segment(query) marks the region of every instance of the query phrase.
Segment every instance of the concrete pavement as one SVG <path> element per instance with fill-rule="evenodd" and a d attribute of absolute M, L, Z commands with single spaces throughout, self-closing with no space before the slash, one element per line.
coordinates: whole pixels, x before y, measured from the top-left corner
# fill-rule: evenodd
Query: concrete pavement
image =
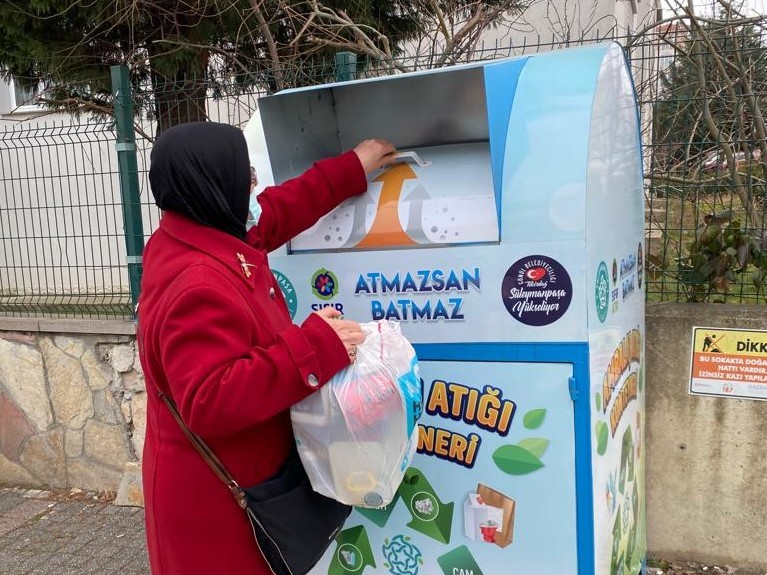
<path fill-rule="evenodd" d="M 121 507 L 84 493 L 60 496 L 46 492 L 4 488 L 0 487 L 0 575 L 150 575 L 144 537 L 143 509 L 135 507 Z M 721 567 L 686 561 L 672 562 L 657 558 L 650 561 L 646 575 L 735 575 L 740 572 L 737 568 L 725 565 Z"/>
<path fill-rule="evenodd" d="M 47 492 L 0 488 L 0 575 L 149 575 L 149 570 L 144 536 L 143 509 L 132 507 L 119 507 L 85 494 L 73 497 L 56 497 Z"/>

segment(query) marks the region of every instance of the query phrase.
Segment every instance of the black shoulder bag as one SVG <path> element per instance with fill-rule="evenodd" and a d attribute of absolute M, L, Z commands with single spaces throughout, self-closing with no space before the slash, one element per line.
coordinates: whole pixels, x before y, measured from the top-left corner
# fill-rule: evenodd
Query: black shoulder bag
<path fill-rule="evenodd" d="M 273 573 L 277 575 L 305 575 L 320 559 L 341 529 L 352 508 L 333 499 L 324 496 L 314 491 L 298 455 L 297 450 L 293 449 L 283 469 L 275 476 L 254 487 L 243 488 L 238 485 L 217 457 L 203 441 L 186 426 L 172 400 L 160 392 L 161 397 L 184 433 L 216 475 L 228 488 L 239 507 L 247 513 L 257 545 Z"/>

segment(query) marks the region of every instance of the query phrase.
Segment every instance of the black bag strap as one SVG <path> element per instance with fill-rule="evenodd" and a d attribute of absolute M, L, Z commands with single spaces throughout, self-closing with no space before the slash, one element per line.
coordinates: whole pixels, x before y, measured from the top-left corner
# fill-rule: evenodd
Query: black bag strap
<path fill-rule="evenodd" d="M 243 490 L 236 482 L 218 458 L 202 439 L 188 428 L 184 422 L 175 404 L 168 396 L 161 392 L 158 392 L 161 398 L 167 406 L 171 414 L 191 443 L 218 478 L 227 486 L 239 507 L 245 509 L 247 505 L 245 494 Z"/>

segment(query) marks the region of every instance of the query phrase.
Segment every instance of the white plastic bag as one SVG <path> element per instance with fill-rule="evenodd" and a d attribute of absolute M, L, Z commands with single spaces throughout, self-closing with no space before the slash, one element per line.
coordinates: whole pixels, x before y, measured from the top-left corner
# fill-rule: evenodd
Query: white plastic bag
<path fill-rule="evenodd" d="M 357 347 L 356 361 L 340 372 L 322 388 L 291 408 L 291 417 L 299 454 L 315 491 L 344 503 L 360 507 L 381 507 L 391 502 L 416 449 L 418 434 L 416 423 L 421 413 L 421 386 L 416 356 L 412 347 L 402 334 L 398 323 L 383 320 L 361 324 L 367 339 Z"/>

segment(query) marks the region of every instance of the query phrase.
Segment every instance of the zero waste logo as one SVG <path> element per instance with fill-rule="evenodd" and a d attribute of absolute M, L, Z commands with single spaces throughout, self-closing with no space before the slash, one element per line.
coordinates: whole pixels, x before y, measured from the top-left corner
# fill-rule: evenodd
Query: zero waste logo
<path fill-rule="evenodd" d="M 312 289 L 315 296 L 323 300 L 331 300 L 338 292 L 338 281 L 335 275 L 330 271 L 323 268 L 314 273 L 312 277 Z"/>
<path fill-rule="evenodd" d="M 603 260 L 598 267 L 595 284 L 595 301 L 598 320 L 602 323 L 606 320 L 609 306 L 610 294 L 610 286 L 606 263 Z"/>

